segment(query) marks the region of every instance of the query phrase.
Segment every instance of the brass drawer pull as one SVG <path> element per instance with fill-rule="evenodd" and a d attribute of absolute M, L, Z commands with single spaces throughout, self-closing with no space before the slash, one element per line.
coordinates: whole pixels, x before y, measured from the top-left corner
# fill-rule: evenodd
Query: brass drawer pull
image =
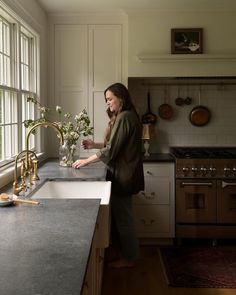
<path fill-rule="evenodd" d="M 154 174 L 152 172 L 148 171 L 146 172 L 147 174 L 152 176 Z"/>
<path fill-rule="evenodd" d="M 144 224 L 146 226 L 150 226 L 156 221 L 153 219 L 147 220 L 143 219 L 141 219 L 142 224 Z"/>

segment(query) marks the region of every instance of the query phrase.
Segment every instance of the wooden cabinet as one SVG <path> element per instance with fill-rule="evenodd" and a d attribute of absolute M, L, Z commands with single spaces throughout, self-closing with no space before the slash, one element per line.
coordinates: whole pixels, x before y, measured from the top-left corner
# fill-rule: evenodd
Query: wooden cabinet
<path fill-rule="evenodd" d="M 167 163 L 144 163 L 145 188 L 146 189 L 133 197 L 133 206 L 135 222 L 139 238 L 173 238 L 175 234 L 174 225 L 175 200 L 174 195 L 174 163 Z"/>
<path fill-rule="evenodd" d="M 99 209 L 96 226 L 95 230 L 89 258 L 85 279 L 82 291 L 82 295 L 100 295 L 101 292 L 103 273 L 104 260 L 105 248 L 109 246 L 110 219 L 109 209 L 109 205 L 101 205 Z"/>

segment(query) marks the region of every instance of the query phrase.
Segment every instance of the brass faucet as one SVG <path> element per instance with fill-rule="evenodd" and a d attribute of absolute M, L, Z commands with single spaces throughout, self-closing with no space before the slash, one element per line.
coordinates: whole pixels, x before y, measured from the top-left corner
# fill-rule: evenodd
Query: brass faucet
<path fill-rule="evenodd" d="M 65 144 L 64 143 L 64 138 L 62 132 L 56 123 L 45 121 L 46 122 L 41 122 L 36 124 L 32 126 L 27 135 L 26 140 L 26 150 L 21 151 L 16 157 L 15 160 L 14 183 L 13 181 L 13 193 L 18 194 L 21 190 L 26 191 L 28 187 L 30 187 L 35 181 L 40 179 L 39 178 L 37 173 L 38 167 L 38 159 L 36 153 L 30 150 L 29 149 L 29 138 L 32 133 L 36 128 L 41 127 L 46 127 L 44 128 L 50 127 L 54 129 L 57 133 L 60 140 L 61 145 Z M 21 159 L 21 170 L 20 168 L 21 176 L 21 183 L 22 184 L 18 185 L 17 180 L 17 162 L 20 157 Z M 26 177 L 28 175 L 28 183 L 26 186 Z"/>
<path fill-rule="evenodd" d="M 37 169 L 31 164 L 35 162 L 38 163 L 38 159 L 36 153 L 30 150 L 23 150 L 16 156 L 15 161 L 14 179 L 13 186 L 13 194 L 18 194 L 21 190 L 25 191 L 27 190 L 26 179 L 27 173 L 29 176 L 29 181 L 28 186 L 30 186 L 33 184 L 33 180 L 39 179 L 38 175 L 37 174 Z M 21 162 L 20 171 L 21 177 L 20 175 L 21 180 L 21 184 L 19 185 L 17 181 L 17 164 L 19 158 Z M 31 156 L 28 154 L 32 155 L 34 159 L 33 160 Z"/>

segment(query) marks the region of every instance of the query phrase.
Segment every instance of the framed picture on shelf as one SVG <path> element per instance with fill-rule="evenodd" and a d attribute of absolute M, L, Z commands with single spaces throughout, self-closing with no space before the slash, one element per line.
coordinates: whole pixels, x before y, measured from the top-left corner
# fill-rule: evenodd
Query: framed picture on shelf
<path fill-rule="evenodd" d="M 203 53 L 203 29 L 201 28 L 191 28 L 183 29 L 180 28 L 176 29 L 171 29 L 171 53 L 174 54 L 199 54 Z"/>

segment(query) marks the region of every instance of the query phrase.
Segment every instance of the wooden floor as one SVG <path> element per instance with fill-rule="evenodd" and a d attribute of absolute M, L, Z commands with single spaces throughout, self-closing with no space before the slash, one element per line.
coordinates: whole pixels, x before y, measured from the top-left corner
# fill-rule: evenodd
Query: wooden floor
<path fill-rule="evenodd" d="M 141 254 L 136 266 L 131 269 L 109 269 L 105 263 L 103 282 L 102 291 L 102 295 L 236 295 L 236 289 L 227 289 L 205 288 L 178 288 L 168 287 L 164 275 L 159 257 L 157 246 L 141 246 Z"/>

